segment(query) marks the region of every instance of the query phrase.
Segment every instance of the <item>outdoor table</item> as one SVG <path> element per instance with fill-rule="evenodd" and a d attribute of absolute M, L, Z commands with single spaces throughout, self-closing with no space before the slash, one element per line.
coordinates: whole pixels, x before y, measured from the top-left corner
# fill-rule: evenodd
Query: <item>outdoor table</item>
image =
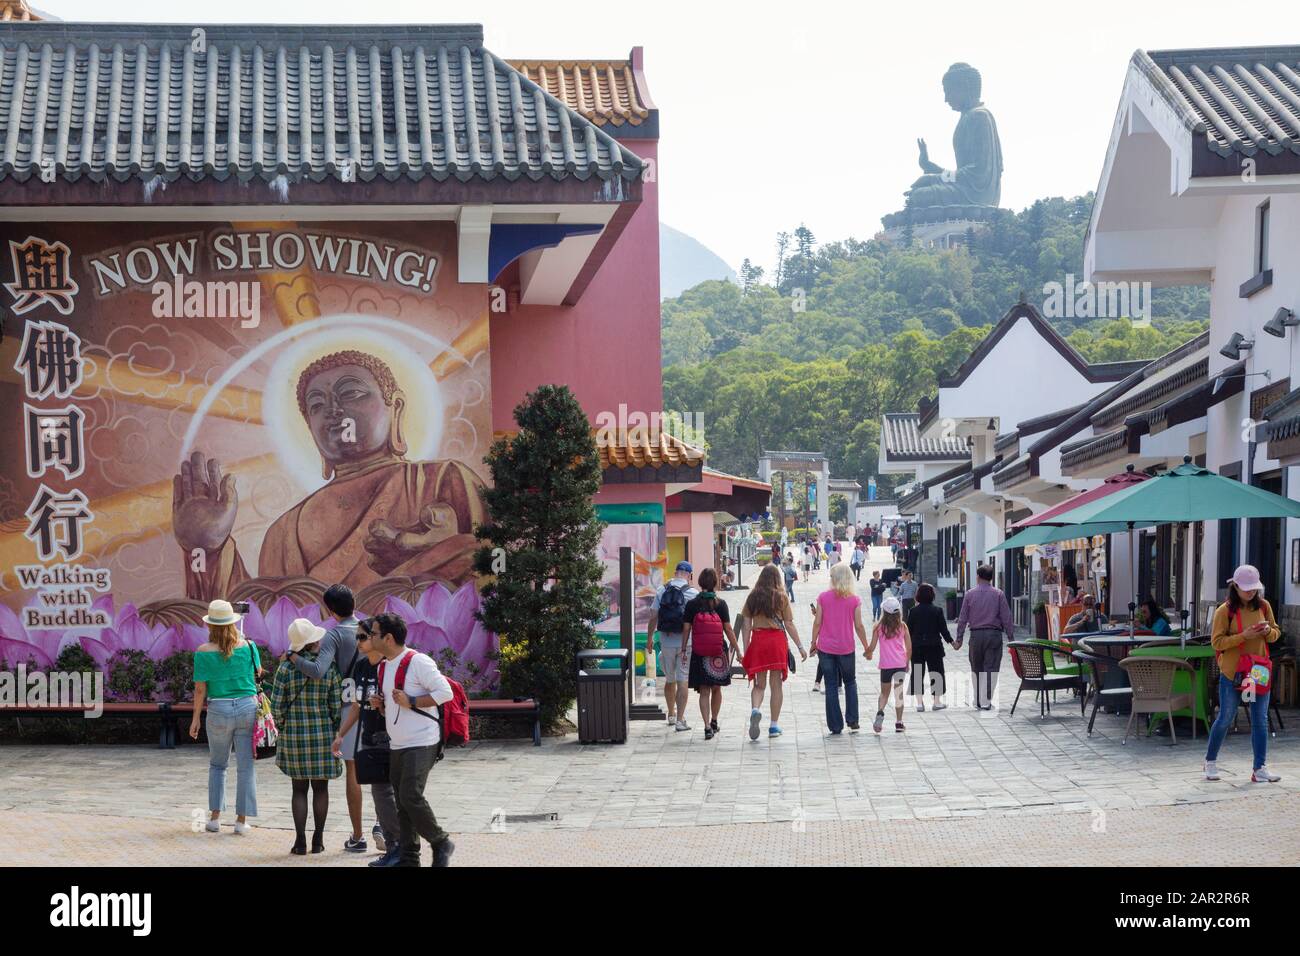
<path fill-rule="evenodd" d="M 1067 634 L 1062 636 L 1073 641 L 1077 647 L 1082 640 L 1095 655 L 1118 661 L 1128 656 L 1132 651 L 1154 638 L 1148 634 L 1129 635 L 1127 630 L 1109 629 L 1105 631 Z M 1131 686 L 1127 674 L 1116 665 L 1105 669 L 1102 689 L 1106 690 Z M 1127 715 L 1131 710 L 1131 699 L 1126 694 L 1114 702 L 1114 714 Z"/>
<path fill-rule="evenodd" d="M 1173 695 L 1185 694 L 1193 691 L 1191 681 L 1195 683 L 1194 692 L 1196 696 L 1196 717 L 1204 722 L 1208 733 L 1209 723 L 1209 702 L 1210 682 L 1206 677 L 1212 673 L 1216 678 L 1219 672 L 1213 647 L 1207 644 L 1190 643 L 1184 648 L 1175 643 L 1135 648 L 1131 656 L 1152 656 L 1177 658 L 1191 662 L 1197 668 L 1193 675 L 1181 670 L 1175 671 Z M 1150 716 L 1149 731 L 1166 718 L 1167 714 L 1154 714 Z M 1193 712 L 1186 707 L 1175 711 L 1173 716 L 1191 718 Z"/>

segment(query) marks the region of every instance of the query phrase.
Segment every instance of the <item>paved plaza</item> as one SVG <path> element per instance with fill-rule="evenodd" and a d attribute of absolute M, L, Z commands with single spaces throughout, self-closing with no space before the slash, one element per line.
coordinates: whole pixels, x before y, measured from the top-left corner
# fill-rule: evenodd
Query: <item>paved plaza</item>
<path fill-rule="evenodd" d="M 813 666 L 802 666 L 787 684 L 782 738 L 766 738 L 750 741 L 745 733 L 748 691 L 738 678 L 726 692 L 719 736 L 705 742 L 693 694 L 688 709 L 692 732 L 675 732 L 660 722 L 634 722 L 627 745 L 579 745 L 575 735 L 544 739 L 540 748 L 525 740 L 484 740 L 450 753 L 430 777 L 428 794 L 441 823 L 458 838 L 457 863 L 878 863 L 1211 863 L 1221 828 L 1233 820 L 1277 833 L 1277 846 L 1300 862 L 1300 749 L 1292 713 L 1284 712 L 1287 728 L 1270 741 L 1270 766 L 1284 777 L 1274 785 L 1251 785 L 1247 723 L 1229 737 L 1219 761 L 1224 779 L 1211 784 L 1200 776 L 1205 739 L 1131 738 L 1122 746 L 1123 720 L 1101 713 L 1092 738 L 1073 698 L 1063 693 L 1045 721 L 1031 695 L 1023 695 L 1015 716 L 1008 713 L 1017 680 L 1006 661 L 999 710 L 983 714 L 951 696 L 947 711 L 905 714 L 906 733 L 894 733 L 891 713 L 881 736 L 869 731 L 880 680 L 876 662 L 857 660 L 864 733 L 827 737 L 822 694 L 812 692 Z M 330 851 L 322 858 L 290 859 L 289 783 L 269 761 L 259 766 L 257 831 L 247 838 L 191 832 L 193 821 L 205 818 L 207 750 L 191 744 L 170 752 L 144 747 L 0 747 L 0 842 L 18 863 L 328 863 L 358 865 L 366 859 L 339 851 L 347 825 L 342 786 L 331 786 Z M 799 630 L 807 647 L 811 629 L 810 603 L 826 582 L 826 570 L 797 586 Z M 949 670 L 966 677 L 965 653 L 948 651 Z M 734 593 L 733 615 L 746 592 Z"/>

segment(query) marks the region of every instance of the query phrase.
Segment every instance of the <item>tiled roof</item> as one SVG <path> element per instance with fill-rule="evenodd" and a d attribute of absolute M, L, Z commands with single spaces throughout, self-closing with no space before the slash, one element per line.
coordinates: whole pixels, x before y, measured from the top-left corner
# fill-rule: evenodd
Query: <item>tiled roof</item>
<path fill-rule="evenodd" d="M 1099 411 L 1091 419 L 1094 428 L 1106 428 L 1140 411 L 1151 407 L 1192 389 L 1205 381 L 1208 374 L 1208 357 L 1204 357 L 1161 380 L 1154 385 Z"/>
<path fill-rule="evenodd" d="M 886 413 L 883 418 L 881 444 L 892 461 L 935 461 L 958 460 L 969 457 L 970 452 L 963 439 L 956 437 L 933 439 L 920 437 L 920 415 L 916 413 Z"/>
<path fill-rule="evenodd" d="M 29 179 L 51 166 L 63 180 L 180 179 L 322 181 L 422 180 L 635 180 L 645 165 L 635 154 L 482 46 L 481 26 L 204 26 L 205 51 L 195 52 L 191 26 L 16 23 L 0 23 L 0 178 Z"/>
<path fill-rule="evenodd" d="M 1128 452 L 1128 432 L 1126 427 L 1061 447 L 1061 471 L 1067 475 L 1079 467 L 1105 459 L 1124 457 Z"/>
<path fill-rule="evenodd" d="M 509 64 L 550 94 L 599 126 L 640 126 L 650 118 L 652 108 L 645 103 L 639 90 L 631 60 L 512 60 Z"/>
<path fill-rule="evenodd" d="M 613 442 L 597 442 L 601 468 L 632 468 L 689 467 L 702 468 L 705 457 L 704 452 L 664 432 L 659 432 L 657 441 L 652 441 L 649 436 L 639 436 L 630 441 L 627 433 L 620 433 Z"/>
<path fill-rule="evenodd" d="M 1252 156 L 1261 151 L 1273 157 L 1285 152 L 1300 155 L 1300 46 L 1265 47 L 1135 52 L 1132 62 L 1152 80 L 1157 90 L 1180 113 L 1185 125 L 1204 136 L 1207 148 L 1221 156 L 1239 155 Z"/>

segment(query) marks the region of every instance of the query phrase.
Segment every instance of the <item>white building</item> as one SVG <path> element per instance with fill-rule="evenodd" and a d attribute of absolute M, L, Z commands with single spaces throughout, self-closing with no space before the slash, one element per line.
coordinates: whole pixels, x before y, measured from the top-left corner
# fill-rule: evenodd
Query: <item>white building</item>
<path fill-rule="evenodd" d="M 917 414 L 887 414 L 882 425 L 881 472 L 916 474 L 916 483 L 900 493 L 899 513 L 919 517 L 924 525 L 919 576 L 944 588 L 963 590 L 973 581 L 974 567 L 990 560 L 989 550 L 1005 539 L 1009 525 L 1100 483 L 1096 478 L 1073 479 L 1060 473 L 1059 436 L 1081 431 L 1085 412 L 1106 396 L 1114 396 L 1140 382 L 1148 362 L 1089 363 L 1052 328 L 1032 305 L 1022 302 L 1011 309 L 953 374 L 941 380 L 936 396 L 922 403 Z M 1027 615 L 1027 583 L 1003 578 L 1003 587 L 1023 599 L 1017 613 Z"/>
<path fill-rule="evenodd" d="M 1300 405 L 1292 386 L 1300 361 L 1296 313 L 1300 303 L 1300 46 L 1263 48 L 1136 52 L 1130 62 L 1099 184 L 1085 248 L 1085 274 L 1090 281 L 1148 281 L 1155 284 L 1208 283 L 1211 290 L 1211 327 L 1206 353 L 1206 376 L 1165 438 L 1155 426 L 1139 436 L 1126 420 L 1123 439 L 1136 462 L 1174 458 L 1175 445 L 1210 469 L 1284 495 L 1296 496 Z M 1300 521 L 1208 522 L 1180 557 L 1176 548 L 1164 564 L 1200 583 L 1201 609 L 1224 594 L 1224 581 L 1239 562 L 1258 565 L 1270 596 L 1294 622 L 1299 596 Z M 1080 459 L 1078 448 L 1065 453 Z"/>

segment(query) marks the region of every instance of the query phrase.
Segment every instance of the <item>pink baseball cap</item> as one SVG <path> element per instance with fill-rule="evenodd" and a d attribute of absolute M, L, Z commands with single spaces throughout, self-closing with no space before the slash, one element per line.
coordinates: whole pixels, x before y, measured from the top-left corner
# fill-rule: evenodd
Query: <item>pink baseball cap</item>
<path fill-rule="evenodd" d="M 1262 597 L 1265 589 L 1256 566 L 1242 565 L 1237 568 L 1229 582 L 1236 585 L 1239 590 L 1243 592 L 1258 591 Z"/>

